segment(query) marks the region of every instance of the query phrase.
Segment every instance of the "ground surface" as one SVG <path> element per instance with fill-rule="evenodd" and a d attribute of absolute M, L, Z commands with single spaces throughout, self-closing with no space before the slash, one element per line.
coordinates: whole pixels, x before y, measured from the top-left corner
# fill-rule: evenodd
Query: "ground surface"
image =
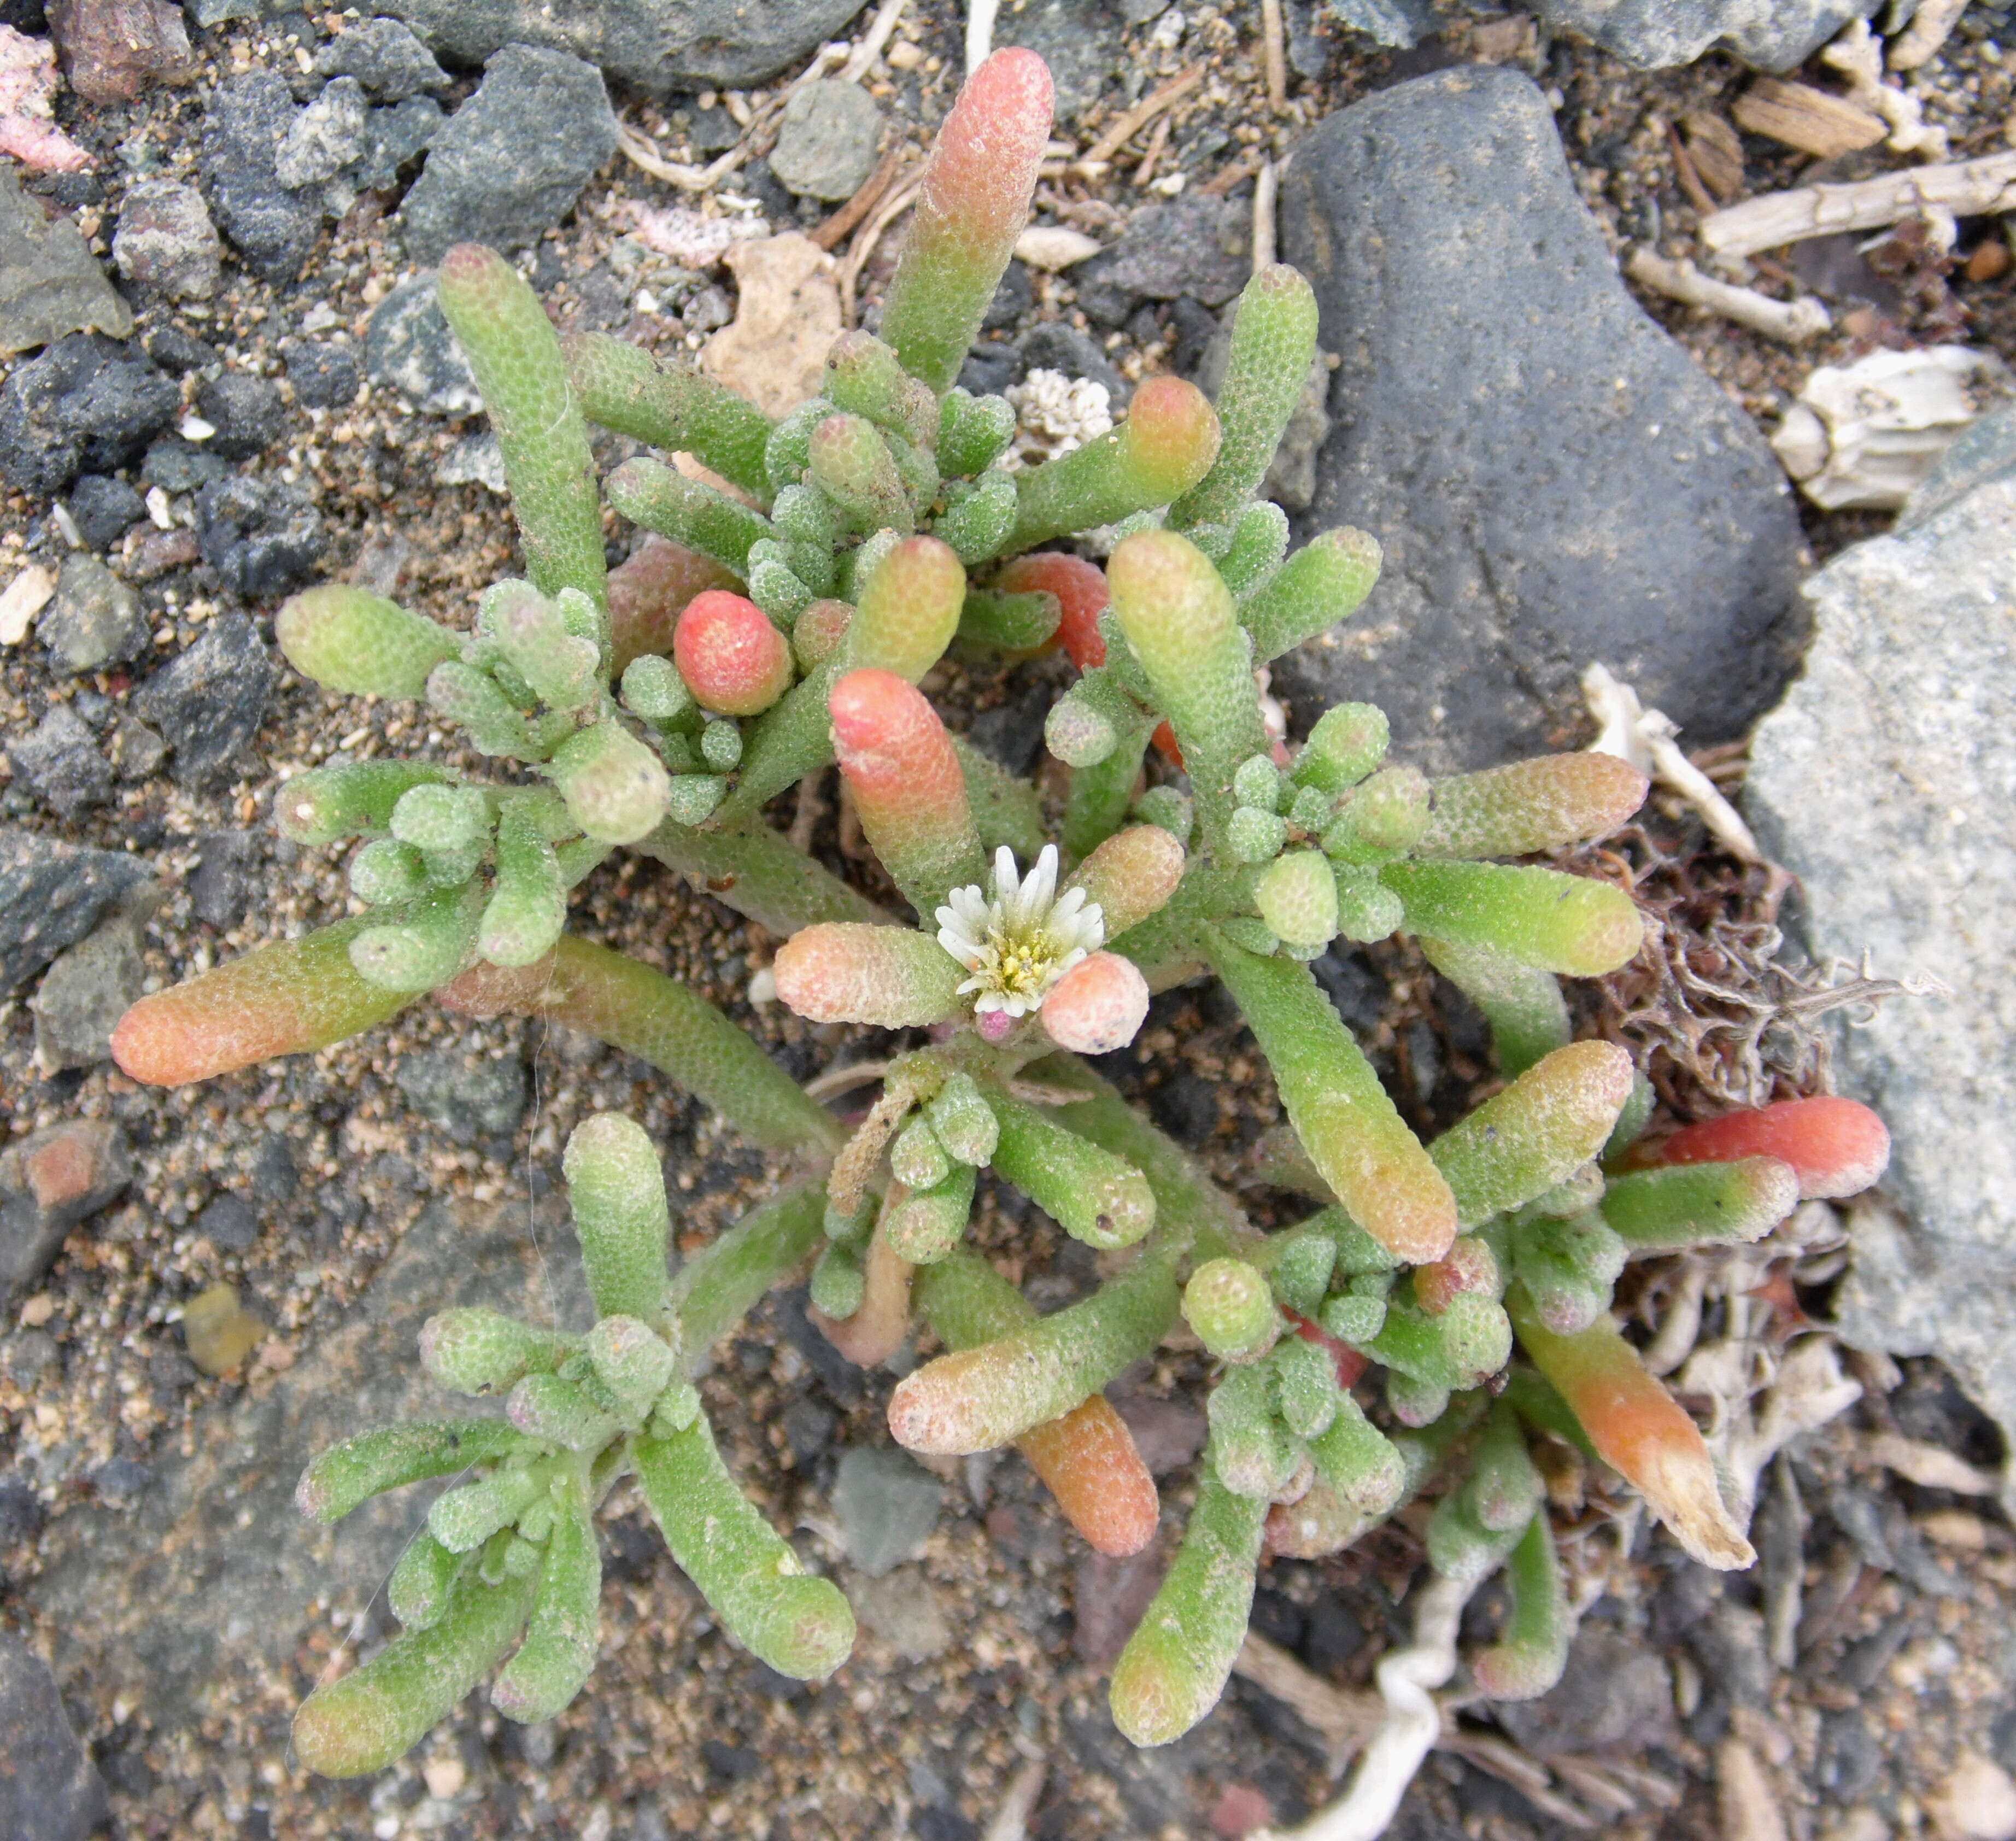
<path fill-rule="evenodd" d="M 467 1025 L 424 1005 L 351 1046 L 174 1095 L 139 1090 L 104 1066 L 44 1079 L 32 1062 L 32 1018 L 20 1003 L 0 1008 L 0 1110 L 14 1135 L 77 1116 L 118 1119 L 140 1165 L 129 1196 L 72 1238 L 0 1346 L 0 1463 L 34 1483 L 49 1515 L 41 1535 L 1 1551 L 0 1616 L 56 1656 L 67 1702 L 110 1784 L 120 1833 L 151 1836 L 702 1833 L 963 1841 L 986 1827 L 1026 1760 L 1048 1766 L 1028 1832 L 1070 1839 L 1239 1832 L 1264 1798 L 1284 1822 L 1326 1800 L 1323 1744 L 1278 1699 L 1241 1681 L 1202 1731 L 1169 1753 L 1136 1756 L 1111 1731 L 1097 1668 L 1125 1581 L 1093 1562 L 1015 1461 L 949 1470 L 943 1515 L 920 1559 L 862 1595 L 868 1634 L 851 1663 L 816 1691 L 783 1684 L 724 1641 L 632 1510 L 612 1525 L 604 1660 L 592 1689 L 553 1726 L 521 1731 L 472 1702 L 396 1770 L 360 1786 L 311 1781 L 288 1756 L 287 1713 L 380 1582 L 331 1565 L 301 1646 L 275 1658 L 247 1627 L 203 1637 L 253 1657 L 227 1694 L 135 1703 L 121 1681 L 188 1680 L 172 1591 L 146 1657 L 107 1659 L 103 1637 L 133 1605 L 150 1491 L 222 1522 L 254 1501 L 284 1543 L 283 1508 L 229 1462 L 230 1443 L 351 1324 L 417 1320 L 426 1299 L 387 1296 L 387 1260 L 423 1219 L 452 1269 L 453 1234 L 543 1258 L 566 1236 L 528 1202 L 552 1188 L 565 1134 L 593 1109 L 626 1110 L 665 1147 L 683 1241 L 700 1245 L 779 1173 L 624 1057 L 512 1022 Z M 1868 1434 L 1892 1427 L 1981 1463 L 1997 1455 L 1978 1418 L 1928 1367 L 1816 1439 L 1792 1469 L 1807 1520 L 1797 1666 L 1773 1670 L 1759 1634 L 1760 1580 L 1713 1580 L 1642 1530 L 1617 1558 L 1560 1704 L 1517 1734 L 1528 1757 L 1566 1753 L 1535 1803 L 1473 1761 L 1437 1754 L 1395 1832 L 1516 1838 L 1563 1832 L 1557 1796 L 1629 1835 L 1769 1836 L 1730 1789 L 1731 1737 L 1749 1752 L 1792 1836 L 1935 1832 L 1942 1790 L 1968 1751 L 2016 1764 L 2016 1540 L 1982 1504 L 1903 1483 L 1867 1461 Z M 1566 41 L 1543 50 L 1522 20 L 1467 21 L 1413 54 L 1340 53 L 1324 82 L 1292 77 L 1288 115 L 1267 113 L 1255 9 L 1200 7 L 1180 52 L 1132 34 L 1125 84 L 1070 129 L 1080 138 L 1204 48 L 1211 80 L 1178 117 L 1162 168 L 1199 183 L 1373 88 L 1454 58 L 1518 62 L 1553 88 L 1583 196 L 1622 238 L 1688 217 L 1663 123 L 1723 103 L 1742 76 L 1726 59 L 1647 77 Z M 6 820 L 148 858 L 170 892 L 147 931 L 148 976 L 161 982 L 344 911 L 340 859 L 279 845 L 268 823 L 276 785 L 336 751 L 452 754 L 395 712 L 330 698 L 285 674 L 257 740 L 257 770 L 207 798 L 149 778 L 76 826 L 60 826 L 18 787 L 0 792 Z M 355 411 L 295 415 L 265 463 L 308 485 L 336 534 L 325 567 L 400 577 L 403 599 L 460 625 L 470 589 L 509 568 L 513 543 L 501 499 L 431 477 L 461 426 L 403 414 L 383 393 Z M 786 1300 L 772 1300 L 723 1354 L 707 1400 L 739 1475 L 820 1565 L 841 1564 L 829 1494 L 840 1450 L 880 1443 L 890 1374 L 841 1374 Z M 722 1001 L 802 1077 L 865 1051 L 744 999 L 773 942 L 649 864 L 597 875 L 575 922 Z M 1216 1000 L 1185 993 L 1162 1001 L 1124 1078 L 1163 1122 L 1238 1178 L 1241 1152 L 1276 1115 L 1265 1067 Z M 404 273 L 369 194 L 325 238 L 299 288 L 277 292 L 232 264 L 206 317 L 143 307 L 142 336 L 173 323 L 250 369 L 279 375 L 279 344 L 311 316 L 356 330 Z M 1361 1685 L 1391 1636 L 1417 1549 L 1399 1527 L 1339 1561 L 1269 1569 L 1255 1627 L 1334 1684 Z M 1420 1122 L 1456 1108 L 1486 1071 L 1473 1031 L 1442 1008 L 1420 964 L 1388 952 L 1333 966 L 1336 992 Z M 625 198 L 667 204 L 677 196 L 619 162 L 542 251 L 540 277 L 562 319 L 617 326 L 668 349 L 725 316 L 711 284 L 635 315 L 610 257 Z M 207 39 L 198 85 L 64 118 L 103 161 L 108 227 L 128 171 L 185 175 L 212 77 L 294 56 L 276 27 Z M 527 1066 L 531 1097 L 509 1130 L 457 1136 L 416 1113 L 394 1079 L 401 1057 L 432 1049 Z M 1865 349 L 1877 326 L 1797 355 L 1662 304 L 1659 319 L 1761 420 L 1772 417 L 1809 364 Z M 181 1305 L 215 1281 L 234 1282 L 273 1332 L 249 1368 L 207 1378 L 183 1353 Z M 1963 155 L 1997 146 L 2011 104 L 2009 67 L 1957 41 L 1931 105 Z M 917 5 L 902 30 L 927 56 L 874 88 L 920 139 L 944 110 L 959 56 L 952 9 Z M 246 918 L 222 931 L 193 917 L 185 884 L 203 837 L 243 827 L 257 836 Z M 1172 1355 L 1130 1382 L 1137 1413 L 1171 1442 L 1167 1501 L 1186 1503 L 1190 1358 Z M 142 590 L 157 643 L 139 677 L 233 603 L 197 571 L 177 571 Z M 0 654 L 0 737 L 17 737 L 71 690 L 27 646 Z M 1088 1277 L 1046 1222 L 1006 1215 L 995 1200 L 979 1238 L 1053 1267 L 1055 1302 Z M 1042 668 L 1003 680 L 947 676 L 951 710 L 1042 709 Z M 2016 348 L 2010 285 L 1960 282 L 1977 342 Z M 220 1246 L 198 1221 L 225 1191 L 252 1194 L 259 1226 L 249 1246 Z M 1118 178 L 1051 193 L 1066 219 L 1139 201 Z M 1129 376 L 1167 362 L 1174 344 L 1139 326 L 1110 352 Z M 46 509 L 16 496 L 0 512 L 0 544 L 28 541 Z M 1791 182 L 1801 163 L 1750 145 L 1751 190 Z M 1816 557 L 1881 521 L 1811 516 Z M 1041 282 L 1031 317 L 1070 318 L 1069 286 Z M 1579 1758 L 1622 1759 L 1607 1807 Z M 103 1468 L 122 1459 L 149 1473 L 123 1503 Z M 676 150 L 679 120 L 647 105 L 637 114 Z M 818 841 L 844 869 L 830 817 Z M 1923 337 L 1915 307 L 1891 337 Z"/>

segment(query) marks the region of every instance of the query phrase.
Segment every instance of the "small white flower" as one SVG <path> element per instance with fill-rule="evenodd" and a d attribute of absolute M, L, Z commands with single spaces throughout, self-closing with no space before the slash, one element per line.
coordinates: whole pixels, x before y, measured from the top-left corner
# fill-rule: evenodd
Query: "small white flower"
<path fill-rule="evenodd" d="M 1089 904 L 1082 887 L 1055 895 L 1059 864 L 1056 846 L 1047 845 L 1025 877 L 1019 877 L 1013 854 L 1004 845 L 995 854 L 992 899 L 977 884 L 952 890 L 937 913 L 939 943 L 974 975 L 958 986 L 961 993 L 976 993 L 974 1010 L 1020 1018 L 1036 1009 L 1059 978 L 1104 944 L 1103 914 L 1097 904 Z"/>

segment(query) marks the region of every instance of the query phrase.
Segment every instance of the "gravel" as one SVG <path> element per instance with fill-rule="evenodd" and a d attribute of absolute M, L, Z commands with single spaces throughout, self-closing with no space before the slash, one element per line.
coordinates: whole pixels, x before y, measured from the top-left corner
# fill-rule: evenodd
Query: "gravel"
<path fill-rule="evenodd" d="M 15 1841 L 82 1841 L 101 1828 L 109 1814 L 104 1785 L 72 1728 L 48 1666 L 17 1637 L 0 1633 L 0 1830 Z"/>
<path fill-rule="evenodd" d="M 120 273 L 140 290 L 175 299 L 207 301 L 214 293 L 221 272 L 221 243 L 202 193 L 196 187 L 171 180 L 144 181 L 130 188 L 122 204 L 112 250 Z"/>
<path fill-rule="evenodd" d="M 822 78 L 797 91 L 784 111 L 769 158 L 771 170 L 789 191 L 798 196 L 833 201 L 848 199 L 865 182 L 874 170 L 885 124 L 882 111 L 858 83 Z"/>
<path fill-rule="evenodd" d="M 174 383 L 134 347 L 95 333 L 74 333 L 54 342 L 39 356 L 16 366 L 0 391 L 0 479 L 16 490 L 41 497 L 57 492 L 80 472 L 106 473 L 126 465 L 177 411 L 180 398 Z"/>
<path fill-rule="evenodd" d="M 99 750 L 95 735 L 68 704 L 59 704 L 51 709 L 31 734 L 12 744 L 7 755 L 16 776 L 42 803 L 63 819 L 75 821 L 93 807 L 107 804 L 113 790 L 113 769 Z"/>
<path fill-rule="evenodd" d="M 173 755 L 175 778 L 195 790 L 214 787 L 241 772 L 240 758 L 261 726 L 276 670 L 251 621 L 239 612 L 217 615 L 196 642 L 153 675 L 133 697 L 135 712 L 159 730 Z M 206 488 L 206 501 L 218 488 Z M 254 481 L 233 482 L 250 488 Z"/>
<path fill-rule="evenodd" d="M 96 672 L 110 665 L 131 662 L 146 650 L 150 637 L 137 593 L 97 556 L 87 550 L 66 557 L 54 597 L 38 619 L 36 631 L 59 667 L 73 674 Z M 145 511 L 138 494 L 122 482 L 99 478 L 99 490 L 86 493 L 81 481 L 71 501 L 74 517 L 81 499 L 89 521 L 79 519 L 80 532 L 95 549 L 103 549 Z"/>

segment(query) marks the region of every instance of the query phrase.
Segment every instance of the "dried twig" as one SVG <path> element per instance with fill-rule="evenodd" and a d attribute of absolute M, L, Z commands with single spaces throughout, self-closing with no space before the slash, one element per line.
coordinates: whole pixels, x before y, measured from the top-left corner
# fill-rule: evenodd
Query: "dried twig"
<path fill-rule="evenodd" d="M 1825 306 L 1818 299 L 1803 296 L 1789 303 L 1777 301 L 1753 289 L 1719 281 L 1703 275 L 1690 261 L 1668 260 L 1643 247 L 1633 248 L 1625 267 L 1630 278 L 1672 299 L 1710 310 L 1770 337 L 1792 344 L 1803 342 L 1831 330 L 1832 322 Z"/>
<path fill-rule="evenodd" d="M 991 53 L 993 32 L 998 11 L 999 0 L 968 0 L 967 17 L 963 48 L 967 70 L 969 74 Z"/>
<path fill-rule="evenodd" d="M 923 182 L 920 180 L 902 186 L 878 209 L 865 229 L 858 235 L 839 268 L 839 280 L 843 326 L 851 326 L 855 320 L 855 290 L 860 273 L 887 228 L 914 203 Z"/>
<path fill-rule="evenodd" d="M 893 1063 L 885 1059 L 837 1065 L 805 1083 L 804 1090 L 810 1097 L 823 1101 L 884 1079 Z"/>
<path fill-rule="evenodd" d="M 1145 188 L 1151 183 L 1157 164 L 1167 146 L 1170 134 L 1171 117 L 1165 113 L 1155 123 L 1145 153 L 1132 177 L 1132 183 L 1137 188 Z"/>
<path fill-rule="evenodd" d="M 983 1841 L 1025 1841 L 1029 1817 L 1033 1814 L 1045 1782 L 1047 1766 L 1041 1758 L 1026 1760 L 1010 1781 L 1002 1803 L 984 1832 Z"/>
<path fill-rule="evenodd" d="M 1265 75 L 1270 107 L 1278 113 L 1287 107 L 1287 72 L 1283 16 L 1280 0 L 1262 0 L 1261 6 Z"/>
<path fill-rule="evenodd" d="M 1992 1496 L 2000 1489 L 2000 1479 L 1992 1472 L 1977 1467 L 1942 1447 L 1913 1440 L 1896 1432 L 1883 1432 L 1871 1437 L 1863 1449 L 1872 1461 L 1921 1486 L 1971 1495 Z"/>
<path fill-rule="evenodd" d="M 1701 240 L 1712 254 L 1726 260 L 1742 259 L 1763 250 L 1839 232 L 1877 229 L 1935 209 L 1956 217 L 1995 214 L 2016 209 L 2016 151 L 1967 161 L 1927 166 L 1861 182 L 1810 186 L 1762 196 L 1715 213 L 1701 225 Z"/>
<path fill-rule="evenodd" d="M 1597 663 L 1587 668 L 1582 680 L 1586 700 L 1601 730 L 1591 750 L 1620 755 L 1678 792 L 1697 807 L 1716 840 L 1743 861 L 1762 864 L 1763 856 L 1747 825 L 1708 777 L 1686 758 L 1674 740 L 1678 727 L 1661 712 L 1643 710 L 1633 689 Z"/>
<path fill-rule="evenodd" d="M 1207 67 L 1201 63 L 1191 66 L 1161 87 L 1108 126 L 1076 164 L 1083 168 L 1109 161 L 1135 134 L 1202 83 Z"/>
<path fill-rule="evenodd" d="M 1438 1749 L 1445 1749 L 1517 1790 L 1534 1807 L 1568 1828 L 1579 1832 L 1593 1831 L 1600 1825 L 1584 1809 L 1553 1791 L 1549 1769 L 1510 1742 L 1483 1732 L 1459 1731 L 1445 1735 Z"/>
<path fill-rule="evenodd" d="M 666 160 L 648 138 L 630 123 L 618 121 L 619 148 L 632 163 L 649 175 L 691 192 L 706 193 L 748 160 L 766 151 L 773 138 L 769 132 L 794 95 L 808 85 L 823 75 L 828 67 L 848 55 L 848 47 L 841 42 L 823 45 L 805 70 L 766 102 L 751 121 L 738 143 L 704 168 Z"/>
<path fill-rule="evenodd" d="M 1850 85 L 1849 100 L 1880 117 L 1890 128 L 1886 145 L 1895 153 L 1922 155 L 1936 161 L 1947 159 L 1949 139 L 1944 129 L 1924 123 L 1921 96 L 1883 81 L 1883 50 L 1867 18 L 1859 16 L 1822 52 L 1822 61 L 1843 74 Z"/>
<path fill-rule="evenodd" d="M 1233 1671 L 1290 1708 L 1325 1742 L 1330 1773 L 1336 1776 L 1383 1724 L 1386 1704 L 1377 1692 L 1342 1690 L 1312 1673 L 1288 1652 L 1249 1630 L 1233 1663 Z"/>
<path fill-rule="evenodd" d="M 1968 0 L 1922 0 L 1905 32 L 1890 45 L 1887 61 L 1892 71 L 1920 68 L 1939 51 L 1957 23 Z"/>
<path fill-rule="evenodd" d="M 1278 187 L 1278 168 L 1270 160 L 1262 162 L 1256 181 L 1253 205 L 1251 254 L 1252 267 L 1255 273 L 1275 263 L 1276 250 L 1276 206 Z"/>
<path fill-rule="evenodd" d="M 842 206 L 809 232 L 810 240 L 822 249 L 831 251 L 852 232 L 886 193 L 905 165 L 910 150 L 900 145 L 884 155 L 873 174 Z"/>
<path fill-rule="evenodd" d="M 863 37 L 858 41 L 840 74 L 842 81 L 859 82 L 882 52 L 904 11 L 909 0 L 884 0 Z"/>

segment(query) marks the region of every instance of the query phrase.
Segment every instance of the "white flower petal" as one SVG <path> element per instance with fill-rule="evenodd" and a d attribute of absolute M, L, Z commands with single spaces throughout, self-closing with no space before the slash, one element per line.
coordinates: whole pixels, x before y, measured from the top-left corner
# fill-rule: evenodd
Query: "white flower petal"
<path fill-rule="evenodd" d="M 1019 881 L 1013 854 L 1006 845 L 997 848 L 994 866 L 995 899 L 1006 908 L 1011 908 L 1019 889 Z"/>

